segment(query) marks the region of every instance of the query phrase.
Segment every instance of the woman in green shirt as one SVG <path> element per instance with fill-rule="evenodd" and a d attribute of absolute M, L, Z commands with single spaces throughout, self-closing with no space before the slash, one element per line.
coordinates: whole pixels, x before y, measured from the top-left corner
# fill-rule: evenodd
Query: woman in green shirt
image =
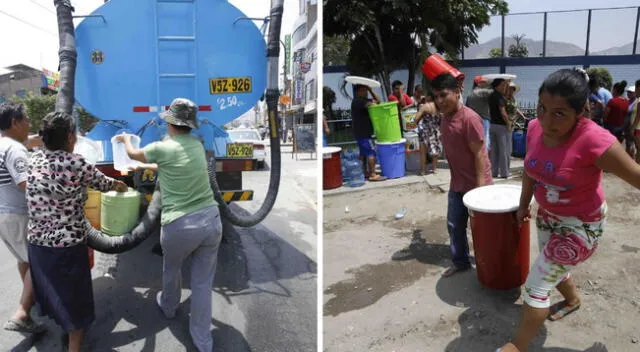
<path fill-rule="evenodd" d="M 170 139 L 149 144 L 142 149 L 135 149 L 131 143 L 131 135 L 119 135 L 117 141 L 124 143 L 130 158 L 145 163 L 152 163 L 157 167 L 162 199 L 161 232 L 161 243 L 163 251 L 163 290 L 156 295 L 157 303 L 167 318 L 173 318 L 180 303 L 181 291 L 181 270 L 183 261 L 188 257 L 192 257 L 191 270 L 191 299 L 190 332 L 194 343 L 200 352 L 212 352 L 213 344 L 211 333 L 212 297 L 212 285 L 216 267 L 218 250 L 222 236 L 222 225 L 218 208 L 209 181 L 206 156 L 202 143 L 189 132 L 199 127 L 196 121 L 197 106 L 192 102 L 183 98 L 176 98 L 168 110 L 160 114 L 161 118 L 167 122 Z"/>

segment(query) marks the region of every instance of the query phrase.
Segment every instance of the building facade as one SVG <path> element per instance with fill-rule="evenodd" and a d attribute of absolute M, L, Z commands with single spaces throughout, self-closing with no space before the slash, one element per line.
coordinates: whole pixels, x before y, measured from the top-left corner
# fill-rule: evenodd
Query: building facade
<path fill-rule="evenodd" d="M 294 117 L 297 123 L 315 123 L 316 119 L 317 105 L 317 95 L 318 91 L 317 86 L 317 44 L 318 28 L 317 17 L 318 9 L 317 0 L 299 0 L 299 15 L 294 24 L 291 40 L 292 50 L 291 67 L 292 77 L 292 94 L 291 109 L 294 113 Z"/>
<path fill-rule="evenodd" d="M 39 70 L 23 64 L 18 64 L 6 68 L 6 72 L 0 75 L 0 102 L 6 101 L 12 97 L 17 96 L 23 98 L 30 94 L 38 96 L 56 93 L 58 88 L 58 78 L 57 74 L 46 70 Z"/>

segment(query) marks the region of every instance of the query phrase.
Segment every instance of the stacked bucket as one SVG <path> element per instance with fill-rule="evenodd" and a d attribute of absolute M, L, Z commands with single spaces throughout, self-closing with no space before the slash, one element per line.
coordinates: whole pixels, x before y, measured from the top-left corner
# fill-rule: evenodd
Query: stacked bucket
<path fill-rule="evenodd" d="M 397 102 L 389 102 L 372 105 L 368 109 L 373 126 L 376 140 L 377 153 L 382 175 L 388 178 L 399 178 L 405 176 L 405 146 L 406 140 L 402 138 Z"/>

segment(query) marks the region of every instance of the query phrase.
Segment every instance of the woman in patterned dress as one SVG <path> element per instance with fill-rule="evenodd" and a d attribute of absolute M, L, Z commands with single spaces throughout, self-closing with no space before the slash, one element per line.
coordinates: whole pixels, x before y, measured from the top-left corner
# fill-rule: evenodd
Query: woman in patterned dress
<path fill-rule="evenodd" d="M 421 175 L 426 175 L 426 163 L 427 155 L 431 156 L 432 160 L 432 173 L 435 174 L 437 170 L 437 166 L 438 158 L 442 152 L 442 147 L 440 139 L 440 116 L 436 106 L 432 99 L 428 99 L 426 103 L 422 105 L 416 115 L 415 120 L 418 127 L 418 133 L 420 145 L 420 163 Z"/>
<path fill-rule="evenodd" d="M 45 148 L 36 151 L 30 158 L 27 175 L 26 195 L 29 219 L 28 228 L 28 252 L 35 299 L 40 306 L 42 313 L 56 321 L 68 335 L 69 351 L 79 351 L 85 331 L 95 319 L 92 285 L 86 236 L 89 224 L 83 211 L 87 196 L 87 186 L 104 192 L 114 190 L 121 192 L 127 190 L 126 184 L 106 176 L 81 156 L 73 153 L 76 140 L 76 130 L 73 117 L 65 113 L 57 112 L 49 114 L 44 118 L 41 133 Z"/>

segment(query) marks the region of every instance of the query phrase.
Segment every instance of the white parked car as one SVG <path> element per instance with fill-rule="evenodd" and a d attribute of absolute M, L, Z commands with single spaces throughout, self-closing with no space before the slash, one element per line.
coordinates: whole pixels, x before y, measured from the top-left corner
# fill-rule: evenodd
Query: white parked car
<path fill-rule="evenodd" d="M 227 132 L 232 142 L 237 143 L 249 143 L 253 145 L 253 159 L 256 159 L 257 163 L 257 167 L 260 169 L 264 168 L 266 156 L 265 144 L 258 130 L 254 129 L 250 129 L 240 129 L 228 130 Z"/>

